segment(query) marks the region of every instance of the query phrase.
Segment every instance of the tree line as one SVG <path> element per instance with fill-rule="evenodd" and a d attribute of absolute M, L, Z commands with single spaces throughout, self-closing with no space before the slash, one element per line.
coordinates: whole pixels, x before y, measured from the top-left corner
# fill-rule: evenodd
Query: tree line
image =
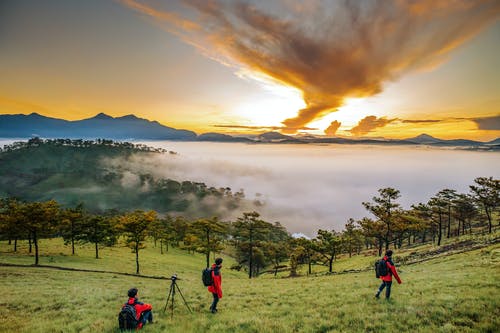
<path fill-rule="evenodd" d="M 46 145 L 47 146 L 63 146 L 80 148 L 97 147 L 110 147 L 135 151 L 159 153 L 167 153 L 176 154 L 176 152 L 170 151 L 170 152 L 162 148 L 156 148 L 141 144 L 135 144 L 128 142 L 114 141 L 110 139 L 101 139 L 99 138 L 95 140 L 73 139 L 64 138 L 50 139 L 42 139 L 38 137 L 34 137 L 26 141 L 18 141 L 0 148 L 0 152 L 9 152 Z"/>
<path fill-rule="evenodd" d="M 287 270 L 291 276 L 297 275 L 299 266 L 305 265 L 310 275 L 313 265 L 325 265 L 331 273 L 337 256 L 358 254 L 364 249 L 377 249 L 379 254 L 390 247 L 400 248 L 405 244 L 432 242 L 440 246 L 444 236 L 450 238 L 481 230 L 492 232 L 495 217 L 498 221 L 500 181 L 492 178 L 481 177 L 475 179 L 469 193 L 462 194 L 450 189 L 441 190 L 427 202 L 414 204 L 410 209 L 403 209 L 398 201 L 401 192 L 392 188 L 379 189 L 378 194 L 369 202 L 362 203 L 371 216 L 359 220 L 349 219 L 341 231 L 319 229 L 315 238 L 295 238 L 278 222 L 271 223 L 263 220 L 258 212 L 245 212 L 234 221 L 220 221 L 218 217 L 191 219 L 182 216 L 160 215 L 155 211 L 136 210 L 131 212 L 108 211 L 100 214 L 88 212 L 83 204 L 70 208 L 63 208 L 54 200 L 42 202 L 25 202 L 10 198 L 0 199 L 0 239 L 9 241 L 16 252 L 18 240 L 28 240 L 30 254 L 34 250 L 35 265 L 39 265 L 39 240 L 43 238 L 62 237 L 66 245 L 71 246 L 71 253 L 75 254 L 77 244 L 91 243 L 95 249 L 95 258 L 99 259 L 99 249 L 117 245 L 119 241 L 131 248 L 136 260 L 136 274 L 140 273 L 140 250 L 144 248 L 147 240 L 151 240 L 163 255 L 171 246 L 191 252 L 203 253 L 208 267 L 210 263 L 210 255 L 224 251 L 233 256 L 237 262 L 231 269 L 246 270 L 250 279 L 267 271 L 276 275 L 280 270 Z"/>

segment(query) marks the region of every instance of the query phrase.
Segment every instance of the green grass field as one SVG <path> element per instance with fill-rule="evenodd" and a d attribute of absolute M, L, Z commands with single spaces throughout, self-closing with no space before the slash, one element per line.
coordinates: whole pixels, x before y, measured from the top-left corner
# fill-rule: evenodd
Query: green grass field
<path fill-rule="evenodd" d="M 480 249 L 440 257 L 421 263 L 398 267 L 404 284 L 393 286 L 392 300 L 375 300 L 374 295 L 379 283 L 371 270 L 355 273 L 289 278 L 268 276 L 249 280 L 244 272 L 230 271 L 231 258 L 225 257 L 223 272 L 223 285 L 224 295 L 219 304 L 216 316 L 208 312 L 211 296 L 201 282 L 201 270 L 204 266 L 204 257 L 173 249 L 163 255 L 152 244 L 140 251 L 141 274 L 168 277 L 176 273 L 181 280 L 177 283 L 194 313 L 189 313 L 178 294 L 175 300 L 175 311 L 172 319 L 170 310 L 163 312 L 171 280 L 160 280 L 117 274 L 135 272 L 135 256 L 129 249 L 121 247 L 103 249 L 100 253 L 102 259 L 95 260 L 92 247 L 77 247 L 77 255 L 71 257 L 69 247 L 65 247 L 59 239 L 41 241 L 41 264 L 82 269 L 112 271 L 117 273 L 94 273 L 31 267 L 1 267 L 0 332 L 117 332 L 117 315 L 122 303 L 126 301 L 126 291 L 133 286 L 138 287 L 141 300 L 153 304 L 155 323 L 144 328 L 143 332 L 432 332 L 499 332 L 500 325 L 500 244 L 494 243 Z M 21 243 L 17 254 L 6 242 L 0 242 L 0 263 L 31 265 L 34 260 L 27 253 L 26 243 Z M 375 257 L 361 254 L 352 258 L 342 257 L 335 265 L 335 270 L 366 269 L 374 262 Z M 418 247 L 399 252 L 400 258 L 416 252 Z M 324 267 L 314 267 L 316 273 L 324 272 Z M 428 245 L 419 249 L 426 252 L 430 249 Z"/>

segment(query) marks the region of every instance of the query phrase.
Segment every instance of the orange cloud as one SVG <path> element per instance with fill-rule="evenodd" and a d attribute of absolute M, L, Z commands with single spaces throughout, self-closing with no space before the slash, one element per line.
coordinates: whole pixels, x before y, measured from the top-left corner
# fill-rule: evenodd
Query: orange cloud
<path fill-rule="evenodd" d="M 195 31 L 200 29 L 199 25 L 193 21 L 184 19 L 176 13 L 167 11 L 158 11 L 151 7 L 133 0 L 118 0 L 123 4 L 137 11 L 149 16 L 154 17 L 160 20 L 169 22 L 171 24 L 176 28 L 181 30 L 191 31 Z"/>
<path fill-rule="evenodd" d="M 334 136 L 341 125 L 341 123 L 336 120 L 332 122 L 331 122 L 330 126 L 324 130 L 325 134 L 329 136 Z"/>
<path fill-rule="evenodd" d="M 359 122 L 357 126 L 353 127 L 350 131 L 353 135 L 357 136 L 361 136 L 370 132 L 377 128 L 383 127 L 392 122 L 396 121 L 398 119 L 386 119 L 385 117 L 379 118 L 375 116 L 368 116 L 359 121 Z"/>
<path fill-rule="evenodd" d="M 282 5 L 275 2 L 259 2 L 259 7 L 246 1 L 198 0 L 168 1 L 169 9 L 160 9 L 130 0 L 122 0 L 125 5 L 167 24 L 187 41 L 200 49 L 207 55 L 225 64 L 244 67 L 264 74 L 284 84 L 301 89 L 306 106 L 295 117 L 283 120 L 284 132 L 292 133 L 342 106 L 346 97 L 367 97 L 381 92 L 384 83 L 396 79 L 413 70 L 433 68 L 446 60 L 448 54 L 498 18 L 500 11 L 500 0 L 470 1 L 455 0 L 445 1 L 424 0 L 420 1 L 392 0 L 383 0 L 367 2 L 347 1 L 313 1 L 307 6 L 293 6 L 289 0 Z"/>

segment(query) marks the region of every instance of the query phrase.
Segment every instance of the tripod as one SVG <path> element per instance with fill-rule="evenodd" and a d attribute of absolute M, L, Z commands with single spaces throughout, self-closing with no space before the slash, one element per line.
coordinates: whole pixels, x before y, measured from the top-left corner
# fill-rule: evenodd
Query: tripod
<path fill-rule="evenodd" d="M 192 312 L 183 295 L 179 287 L 176 282 L 178 279 L 176 275 L 171 276 L 171 283 L 168 296 L 167 299 L 163 312 L 165 312 L 168 304 L 171 299 L 171 318 L 173 318 L 174 308 L 174 301 L 176 292 L 176 288 L 177 290 L 181 296 L 183 300 L 185 305 L 189 311 L 190 312 Z"/>

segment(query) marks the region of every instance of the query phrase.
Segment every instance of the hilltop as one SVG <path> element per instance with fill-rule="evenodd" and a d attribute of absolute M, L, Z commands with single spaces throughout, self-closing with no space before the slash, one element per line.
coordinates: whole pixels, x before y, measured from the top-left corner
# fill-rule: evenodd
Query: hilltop
<path fill-rule="evenodd" d="M 240 192 L 232 193 L 226 188 L 215 188 L 203 183 L 182 179 L 159 178 L 137 166 L 158 161 L 166 161 L 175 159 L 175 152 L 128 143 L 105 140 L 90 141 L 65 139 L 49 140 L 32 139 L 27 142 L 18 142 L 3 149 L 0 153 L 0 197 L 14 197 L 29 201 L 42 201 L 54 199 L 63 205 L 73 207 L 81 203 L 91 211 L 101 212 L 108 209 L 123 210 L 137 209 L 154 210 L 161 213 L 172 212 L 184 213 L 190 216 L 202 216 L 237 210 L 243 205 L 249 204 Z M 208 203 L 209 198 L 215 202 Z"/>

